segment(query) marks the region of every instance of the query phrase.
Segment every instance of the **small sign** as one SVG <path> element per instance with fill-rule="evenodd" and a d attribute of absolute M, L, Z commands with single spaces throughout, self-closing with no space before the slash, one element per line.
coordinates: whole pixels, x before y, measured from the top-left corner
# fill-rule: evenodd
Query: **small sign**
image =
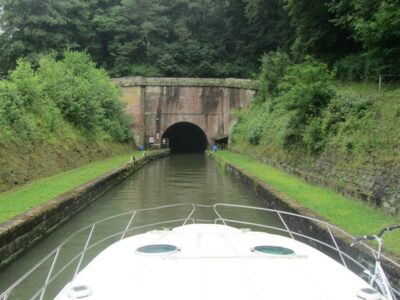
<path fill-rule="evenodd" d="M 154 137 L 149 137 L 149 142 L 150 144 L 154 144 Z"/>

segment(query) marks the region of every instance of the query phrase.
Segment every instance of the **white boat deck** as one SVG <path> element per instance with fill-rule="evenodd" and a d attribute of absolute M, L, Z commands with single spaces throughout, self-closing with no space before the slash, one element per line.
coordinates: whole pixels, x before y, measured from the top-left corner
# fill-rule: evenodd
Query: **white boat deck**
<path fill-rule="evenodd" d="M 184 300 L 193 299 L 219 299 L 240 300 L 263 299 L 299 299 L 316 300 L 333 299 L 337 300 L 358 299 L 357 294 L 360 289 L 370 287 L 367 283 L 343 266 L 319 251 L 293 239 L 271 234 L 238 229 L 229 226 L 210 224 L 195 224 L 178 227 L 172 230 L 155 231 L 126 238 L 108 247 L 81 271 L 73 281 L 64 288 L 56 298 L 58 300 L 85 299 L 91 300 L 164 299 Z M 176 246 L 181 250 L 170 254 L 143 254 L 136 252 L 139 247 L 154 244 L 168 244 Z M 295 254 L 283 255 L 261 254 L 251 249 L 259 245 L 279 246 L 291 249 Z M 84 293 L 89 296 L 83 298 Z"/>

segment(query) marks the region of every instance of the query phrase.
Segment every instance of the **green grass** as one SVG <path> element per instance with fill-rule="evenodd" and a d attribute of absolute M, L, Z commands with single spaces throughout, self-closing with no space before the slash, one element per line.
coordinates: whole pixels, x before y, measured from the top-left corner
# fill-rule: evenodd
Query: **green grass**
<path fill-rule="evenodd" d="M 347 198 L 329 189 L 316 186 L 307 183 L 303 180 L 260 162 L 248 156 L 227 151 L 222 151 L 213 154 L 226 162 L 238 167 L 268 184 L 278 191 L 285 194 L 305 207 L 310 209 L 333 224 L 356 236 L 367 234 L 374 234 L 384 227 L 391 224 L 400 223 L 399 219 L 388 215 L 358 200 Z M 397 254 L 400 254 L 400 231 L 390 233 L 385 236 L 385 248 Z"/>
<path fill-rule="evenodd" d="M 392 84 L 385 83 L 383 86 L 381 91 L 378 90 L 378 82 L 341 82 L 337 81 L 335 84 L 339 91 L 350 92 L 356 93 L 362 96 L 366 96 L 383 97 L 396 95 L 397 97 L 400 93 L 400 83 L 390 83 Z"/>
<path fill-rule="evenodd" d="M 127 163 L 133 154 L 138 158 L 141 154 L 137 151 L 134 153 L 116 156 L 108 159 L 91 163 L 85 166 L 74 169 L 46 178 L 34 181 L 26 185 L 11 191 L 0 193 L 0 222 L 7 220 L 32 208 L 48 201 L 85 183 L 112 170 L 122 166 Z"/>

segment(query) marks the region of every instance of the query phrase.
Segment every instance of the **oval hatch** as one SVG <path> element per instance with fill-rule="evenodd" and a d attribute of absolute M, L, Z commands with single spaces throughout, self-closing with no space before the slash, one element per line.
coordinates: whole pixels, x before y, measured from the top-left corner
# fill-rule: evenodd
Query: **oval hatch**
<path fill-rule="evenodd" d="M 77 285 L 71 287 L 68 292 L 68 297 L 72 299 L 80 299 L 88 297 L 92 295 L 93 293 L 90 287 L 86 285 Z"/>
<path fill-rule="evenodd" d="M 259 254 L 268 255 L 286 256 L 289 255 L 295 255 L 295 252 L 292 250 L 288 248 L 279 246 L 264 245 L 260 245 L 251 249 L 252 252 L 255 252 Z"/>
<path fill-rule="evenodd" d="M 158 255 L 163 254 L 161 255 L 171 254 L 175 253 L 180 250 L 177 246 L 172 245 L 168 244 L 152 244 L 148 245 L 142 246 L 136 249 L 137 254 L 154 255 Z"/>

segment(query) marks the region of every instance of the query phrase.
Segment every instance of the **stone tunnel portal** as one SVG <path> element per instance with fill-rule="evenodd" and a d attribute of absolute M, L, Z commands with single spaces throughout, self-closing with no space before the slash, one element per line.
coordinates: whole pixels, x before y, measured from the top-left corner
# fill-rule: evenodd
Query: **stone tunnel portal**
<path fill-rule="evenodd" d="M 187 122 L 179 122 L 169 127 L 164 133 L 162 137 L 163 139 L 165 138 L 169 139 L 169 146 L 172 152 L 184 153 L 187 152 L 203 152 L 206 150 L 208 143 L 207 137 L 203 130 L 195 124 Z"/>

